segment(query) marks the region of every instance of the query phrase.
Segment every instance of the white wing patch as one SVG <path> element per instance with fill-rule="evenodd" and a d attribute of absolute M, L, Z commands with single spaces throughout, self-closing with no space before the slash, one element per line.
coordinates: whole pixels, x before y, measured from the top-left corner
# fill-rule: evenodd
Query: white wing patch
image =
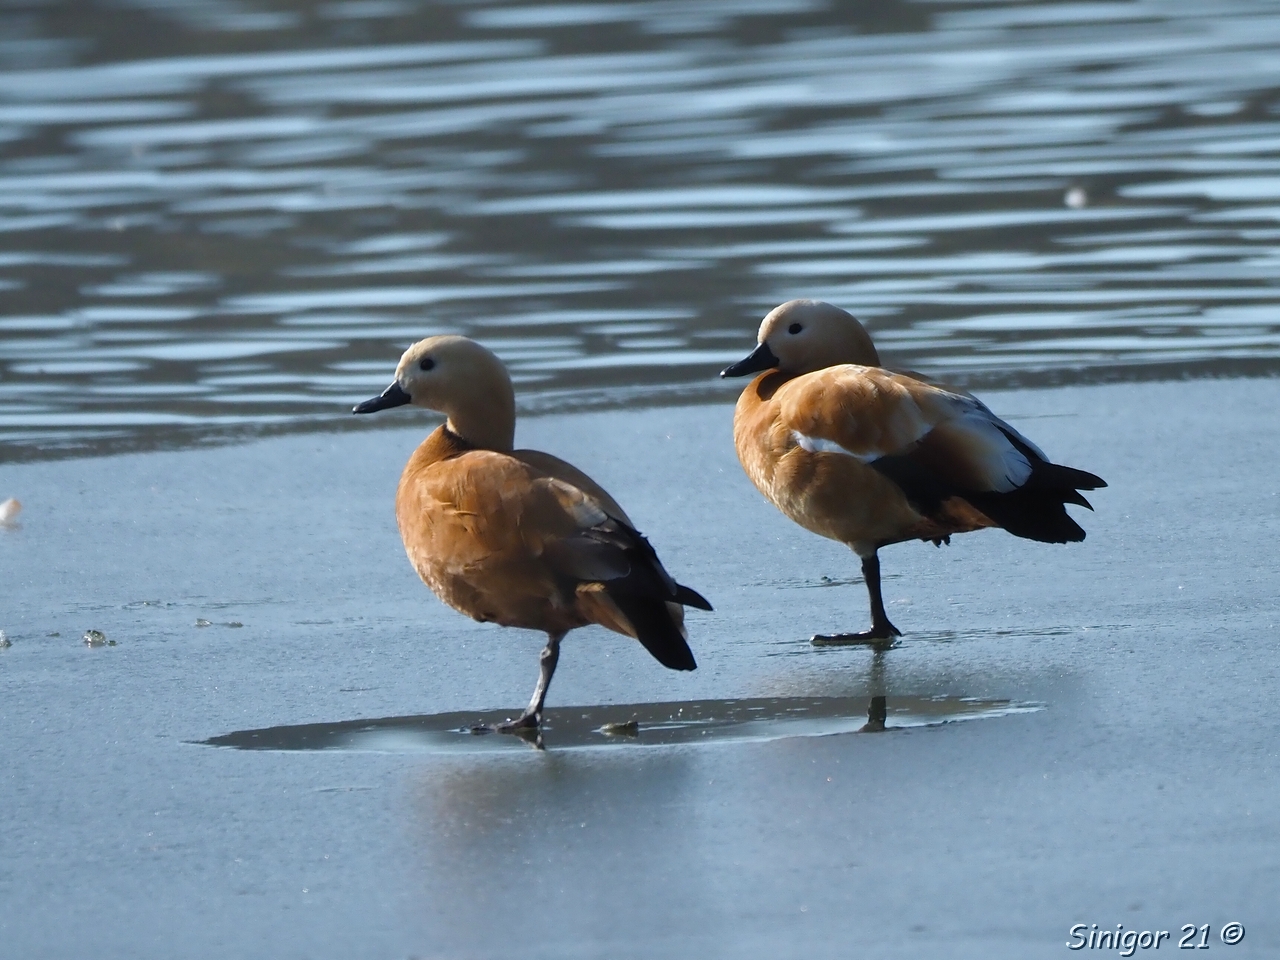
<path fill-rule="evenodd" d="M 585 498 L 572 502 L 569 506 L 575 521 L 580 528 L 588 529 L 603 523 L 608 520 L 608 516 L 597 504 Z"/>
<path fill-rule="evenodd" d="M 1010 426 L 998 418 L 979 401 L 958 397 L 959 416 L 949 421 L 947 426 L 964 434 L 971 454 L 986 476 L 994 492 L 1009 492 L 1022 486 L 1030 478 L 1033 468 L 1031 462 L 1013 443 L 1006 434 L 1006 430 L 1014 435 L 1036 454 L 1045 459 L 1038 449 Z"/>
<path fill-rule="evenodd" d="M 572 518 L 575 524 L 581 529 L 589 529 L 608 520 L 608 515 L 593 499 L 573 485 L 552 477 L 544 477 L 534 481 L 535 485 L 543 486 L 552 493 L 560 505 Z"/>
<path fill-rule="evenodd" d="M 792 436 L 798 446 L 810 453 L 826 452 L 841 454 L 852 457 L 863 463 L 869 463 L 880 458 L 883 454 L 877 451 L 866 455 L 857 454 L 837 443 L 826 439 L 808 436 L 798 431 L 792 431 Z"/>
<path fill-rule="evenodd" d="M 965 397 L 960 399 L 964 401 L 968 415 L 977 414 L 996 424 L 1005 431 L 1011 434 L 1031 450 L 1033 454 L 1042 460 L 1046 461 L 1050 460 L 1038 446 L 1009 424 L 998 417 L 978 399 Z"/>

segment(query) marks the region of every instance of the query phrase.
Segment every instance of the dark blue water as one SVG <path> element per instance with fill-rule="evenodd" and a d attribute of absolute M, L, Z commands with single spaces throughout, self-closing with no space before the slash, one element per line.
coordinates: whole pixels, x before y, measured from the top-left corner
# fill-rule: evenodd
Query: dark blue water
<path fill-rule="evenodd" d="M 889 362 L 972 382 L 1033 383 L 1280 371 L 1280 7 L 1268 2 L 938 3 L 699 2 L 427 4 L 386 0 L 318 2 L 55 1 L 0 12 L 0 459 L 189 442 L 253 432 L 345 424 L 348 405 L 382 389 L 402 348 L 432 332 L 466 332 L 492 347 L 511 365 L 525 410 L 727 397 L 714 372 L 749 349 L 760 315 L 787 298 L 812 295 L 842 304 L 868 323 Z"/>

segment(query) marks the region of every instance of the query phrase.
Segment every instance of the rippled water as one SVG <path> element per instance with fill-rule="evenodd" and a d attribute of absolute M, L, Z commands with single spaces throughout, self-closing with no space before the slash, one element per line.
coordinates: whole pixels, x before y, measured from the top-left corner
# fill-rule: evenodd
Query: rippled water
<path fill-rule="evenodd" d="M 490 344 L 511 366 L 526 409 L 728 396 L 713 374 L 749 347 L 760 315 L 797 295 L 834 300 L 868 322 L 890 362 L 970 381 L 1035 381 L 1280 370 L 1280 8 L 1271 2 L 839 3 L 793 0 L 492 4 L 359 0 L 322 3 L 246 0 L 53 0 L 0 13 L 0 459 L 201 439 L 230 432 L 346 423 L 349 404 L 382 389 L 403 346 L 431 332 L 462 331 Z"/>

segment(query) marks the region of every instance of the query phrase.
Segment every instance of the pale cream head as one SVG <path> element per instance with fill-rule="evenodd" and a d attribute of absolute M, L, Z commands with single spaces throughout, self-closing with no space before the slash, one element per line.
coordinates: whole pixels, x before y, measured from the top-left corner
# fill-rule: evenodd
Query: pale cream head
<path fill-rule="evenodd" d="M 872 340 L 857 319 L 847 312 L 829 303 L 812 300 L 791 300 L 777 307 L 766 315 L 759 328 L 758 343 L 765 345 L 778 360 L 777 369 L 785 373 L 799 375 L 841 364 L 880 366 L 880 360 Z"/>
<path fill-rule="evenodd" d="M 446 414 L 449 429 L 473 445 L 481 448 L 507 452 L 513 448 L 515 421 L 514 389 L 503 363 L 490 350 L 463 336 L 447 335 L 423 339 L 405 351 L 397 367 L 395 381 L 414 404 Z"/>

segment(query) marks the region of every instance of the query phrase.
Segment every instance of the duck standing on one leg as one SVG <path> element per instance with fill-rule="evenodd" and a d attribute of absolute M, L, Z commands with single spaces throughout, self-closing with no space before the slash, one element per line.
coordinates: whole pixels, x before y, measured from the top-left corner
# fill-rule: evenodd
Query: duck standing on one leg
<path fill-rule="evenodd" d="M 696 592 L 673 581 L 652 548 L 609 494 L 575 467 L 541 451 L 513 449 L 515 411 L 513 386 L 501 361 L 481 345 L 461 336 L 439 336 L 420 341 L 403 353 L 393 383 L 380 395 L 354 407 L 359 415 L 411 403 L 443 413 L 448 419 L 416 449 L 403 471 L 396 497 L 397 521 L 410 561 L 422 579 L 445 603 L 476 620 L 545 631 L 549 639 L 540 659 L 540 676 L 531 701 L 521 717 L 498 728 L 505 733 L 539 726 L 564 634 L 591 622 L 639 640 L 661 664 L 677 671 L 697 668 L 683 624 L 683 604 L 710 611 L 711 605 Z"/>
<path fill-rule="evenodd" d="M 759 374 L 742 392 L 735 410 L 734 435 L 739 461 L 756 487 L 788 517 L 812 532 L 849 545 L 861 559 L 873 617 L 871 629 L 861 633 L 813 637 L 815 643 L 884 642 L 902 634 L 887 618 L 881 593 L 878 550 L 885 545 L 916 539 L 942 544 L 953 534 L 997 526 L 1022 538 L 1055 543 L 1082 541 L 1086 533 L 1064 510 L 1067 502 L 1093 509 L 1079 492 L 1107 486 L 1094 474 L 1052 463 L 1035 445 L 973 397 L 882 368 L 870 336 L 854 317 L 829 303 L 795 299 L 772 310 L 761 323 L 756 350 L 722 372 L 722 378 Z"/>

